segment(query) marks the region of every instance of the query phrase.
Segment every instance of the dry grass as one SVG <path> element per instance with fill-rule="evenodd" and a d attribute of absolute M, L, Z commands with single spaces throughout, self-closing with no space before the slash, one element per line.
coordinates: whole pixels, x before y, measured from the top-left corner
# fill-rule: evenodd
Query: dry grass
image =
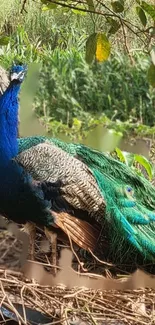
<path fill-rule="evenodd" d="M 48 325 L 51 324 L 76 325 L 92 324 L 97 325 L 118 325 L 131 324 L 135 325 L 146 324 L 148 325 L 155 324 L 155 314 L 154 310 L 155 298 L 155 291 L 150 289 L 143 289 L 123 292 L 115 291 L 110 291 L 92 290 L 82 287 L 75 287 L 71 289 L 68 289 L 63 285 L 53 287 L 40 285 L 36 281 L 31 281 L 25 278 L 22 273 L 15 270 L 5 270 L 1 266 L 0 273 L 0 306 L 9 309 L 16 315 L 17 321 L 20 324 L 30 324 L 28 317 L 30 316 L 26 308 L 30 308 L 41 313 L 46 315 L 49 319 Z M 5 233 L 1 232 L 1 239 L 3 234 L 7 241 L 1 240 L 1 248 L 3 242 L 3 260 L 7 261 L 7 253 L 10 260 L 10 249 L 7 247 L 14 247 L 12 243 L 16 243 L 15 247 L 16 254 L 13 259 L 15 260 L 19 258 L 19 251 L 21 251 L 21 244 L 17 250 L 17 239 L 16 242 L 10 236 L 10 246 L 8 242 L 9 238 Z M 37 261 L 31 263 L 38 264 L 42 264 L 46 269 L 51 271 L 52 267 L 49 262 L 48 257 L 40 252 L 39 245 L 39 237 L 36 243 L 36 255 Z M 111 273 L 108 270 L 108 265 L 106 265 L 107 277 L 111 277 Z M 2 318 L 1 324 L 5 324 L 4 315 L 1 314 Z M 23 312 L 19 313 L 19 304 Z M 6 246 L 6 255 L 4 252 Z M 99 278 L 100 274 L 95 276 Z M 60 251 L 60 246 L 58 248 Z"/>
<path fill-rule="evenodd" d="M 0 300 L 2 305 L 15 312 L 19 323 L 24 324 L 28 324 L 25 311 L 27 306 L 47 315 L 53 324 L 72 324 L 71 320 L 80 319 L 91 324 L 104 324 L 108 325 L 113 324 L 117 324 L 121 325 L 126 324 L 148 324 L 155 324 L 154 306 L 155 300 L 155 292 L 150 289 L 125 292 L 111 291 L 110 292 L 95 290 L 89 290 L 85 288 L 74 288 L 70 290 L 65 288 L 63 285 L 54 287 L 41 286 L 36 283 L 31 282 L 23 278 L 22 274 L 14 271 L 5 271 L 1 269 L 0 272 L 0 284 L 1 288 L 0 293 Z M 20 316 L 13 305 L 15 303 L 22 304 L 23 312 L 23 317 Z"/>

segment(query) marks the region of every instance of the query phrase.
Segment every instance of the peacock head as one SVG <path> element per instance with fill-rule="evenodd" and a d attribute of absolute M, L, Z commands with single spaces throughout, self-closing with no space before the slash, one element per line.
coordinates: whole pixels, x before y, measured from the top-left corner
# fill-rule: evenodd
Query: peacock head
<path fill-rule="evenodd" d="M 27 71 L 27 65 L 14 65 L 11 70 L 10 73 L 10 78 L 11 82 L 22 83 L 23 80 Z"/>

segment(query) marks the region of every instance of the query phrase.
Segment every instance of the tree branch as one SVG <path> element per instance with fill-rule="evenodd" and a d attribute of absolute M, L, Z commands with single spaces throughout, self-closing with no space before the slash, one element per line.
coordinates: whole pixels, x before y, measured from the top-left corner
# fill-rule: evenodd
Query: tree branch
<path fill-rule="evenodd" d="M 88 2 L 83 0 L 81 0 L 73 1 L 73 5 L 68 3 L 65 2 L 67 1 L 59 0 L 48 0 L 48 3 L 55 4 L 56 4 L 62 7 L 80 11 L 83 12 L 89 13 L 92 17 L 92 14 L 101 16 L 107 18 L 109 17 L 119 19 L 120 22 L 122 27 L 124 39 L 125 42 L 126 36 L 125 37 L 126 33 L 124 35 L 125 28 L 123 27 L 125 27 L 131 32 L 139 38 L 142 43 L 146 46 L 147 46 L 146 42 L 144 40 L 141 36 L 140 34 L 142 34 L 146 37 L 145 38 L 149 39 L 148 36 L 150 36 L 146 34 L 146 30 L 142 29 L 138 26 L 132 23 L 132 22 L 125 19 L 119 14 L 115 12 L 109 7 L 101 0 L 96 0 L 97 5 L 95 10 L 91 10 L 88 8 Z M 25 8 L 27 1 L 28 0 L 23 0 L 21 12 L 26 11 Z M 97 7 L 99 5 L 105 9 L 106 9 L 107 12 L 103 12 L 102 10 L 98 10 Z M 84 9 L 78 6 L 82 4 L 86 6 Z"/>

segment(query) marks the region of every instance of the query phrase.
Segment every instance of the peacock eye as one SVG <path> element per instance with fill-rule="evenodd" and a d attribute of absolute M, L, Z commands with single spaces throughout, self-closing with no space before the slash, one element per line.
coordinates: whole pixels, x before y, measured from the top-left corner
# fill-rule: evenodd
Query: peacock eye
<path fill-rule="evenodd" d="M 130 193 L 132 190 L 132 188 L 131 187 L 127 187 L 127 191 Z"/>

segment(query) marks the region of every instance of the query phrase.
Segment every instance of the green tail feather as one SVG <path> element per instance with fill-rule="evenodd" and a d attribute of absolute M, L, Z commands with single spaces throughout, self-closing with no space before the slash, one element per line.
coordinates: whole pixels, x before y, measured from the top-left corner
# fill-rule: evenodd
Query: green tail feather
<path fill-rule="evenodd" d="M 147 259 L 155 260 L 155 212 L 153 211 L 155 206 L 155 189 L 151 184 L 151 183 L 137 175 L 126 165 L 110 157 L 84 146 L 77 146 L 77 153 L 92 171 L 102 194 L 106 202 L 106 213 L 105 217 L 107 221 L 111 225 L 113 232 L 113 236 L 119 237 L 119 238 L 129 242 L 142 253 L 143 256 Z M 115 245 L 111 248 L 115 250 L 116 241 L 114 240 Z M 117 246 L 119 246 L 119 241 Z"/>
<path fill-rule="evenodd" d="M 128 166 L 106 155 L 83 145 L 75 144 L 65 143 L 57 139 L 52 138 L 48 140 L 67 152 L 72 155 L 82 160 L 91 170 L 97 182 L 106 203 L 106 214 L 103 218 L 103 226 L 106 221 L 112 232 L 111 235 L 111 250 L 114 254 L 118 252 L 118 248 L 123 247 L 127 242 L 134 248 L 140 252 L 147 259 L 155 260 L 155 214 L 154 210 L 155 204 L 155 189 L 150 182 L 134 173 Z M 32 146 L 45 141 L 47 137 L 33 137 L 25 139 L 25 138 L 19 140 L 19 152 L 29 148 Z M 125 253 L 129 255 L 129 251 Z"/>
<path fill-rule="evenodd" d="M 134 205 L 130 206 L 130 202 L 134 203 L 133 202 L 133 198 L 124 199 L 124 204 L 126 208 L 122 207 L 123 197 L 122 199 L 122 194 L 119 190 L 118 185 L 111 181 L 108 176 L 104 176 L 94 169 L 93 173 L 98 183 L 100 189 L 105 199 L 107 208 L 107 213 L 105 217 L 110 225 L 112 225 L 113 232 L 113 236 L 117 236 L 118 232 L 121 240 L 121 238 L 128 241 L 147 258 L 155 259 L 155 222 L 155 213 L 149 210 L 144 206 L 139 204 L 135 197 Z"/>

